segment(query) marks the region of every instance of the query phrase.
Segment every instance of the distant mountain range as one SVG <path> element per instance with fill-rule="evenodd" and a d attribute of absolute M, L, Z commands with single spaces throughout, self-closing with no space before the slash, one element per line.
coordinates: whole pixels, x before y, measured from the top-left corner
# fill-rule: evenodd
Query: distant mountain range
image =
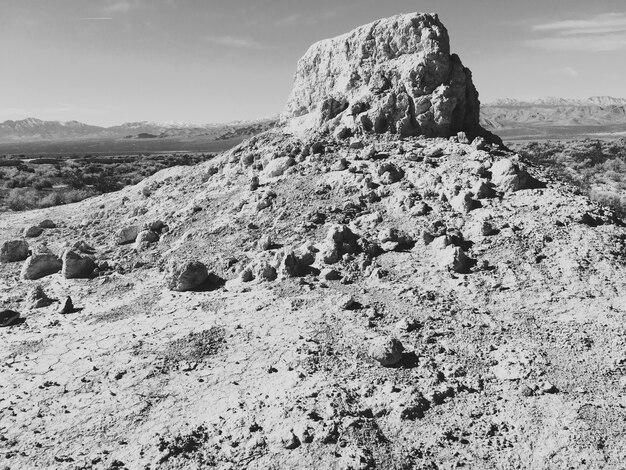
<path fill-rule="evenodd" d="M 483 126 L 494 130 L 516 128 L 523 126 L 601 126 L 626 124 L 626 99 L 606 96 L 597 96 L 584 99 L 547 98 L 528 101 L 520 101 L 512 99 L 503 99 L 481 105 L 481 120 Z"/>
<path fill-rule="evenodd" d="M 0 152 L 7 153 L 106 151 L 111 150 L 120 151 L 149 149 L 184 149 L 227 148 L 246 138 L 264 131 L 275 125 L 278 118 L 271 118 L 220 124 L 200 124 L 169 122 L 163 123 L 147 121 L 131 122 L 109 127 L 90 125 L 75 121 L 62 122 L 28 118 L 21 120 L 0 122 Z M 532 138 L 587 135 L 597 133 L 626 133 L 626 99 L 606 96 L 597 96 L 584 99 L 547 98 L 525 101 L 502 99 L 481 105 L 481 125 L 507 139 Z M 207 147 L 207 143 L 218 144 Z"/>
<path fill-rule="evenodd" d="M 34 118 L 27 118 L 15 121 L 10 120 L 0 123 L 0 143 L 7 143 L 55 141 L 97 140 L 151 138 L 157 139 L 172 138 L 176 139 L 199 138 L 210 140 L 230 139 L 240 136 L 256 134 L 274 125 L 277 119 L 272 118 L 221 124 L 212 124 L 202 125 L 187 123 L 162 123 L 146 121 L 125 123 L 120 125 L 109 127 L 103 127 L 85 124 L 77 121 L 62 122 L 58 121 L 46 121 Z"/>

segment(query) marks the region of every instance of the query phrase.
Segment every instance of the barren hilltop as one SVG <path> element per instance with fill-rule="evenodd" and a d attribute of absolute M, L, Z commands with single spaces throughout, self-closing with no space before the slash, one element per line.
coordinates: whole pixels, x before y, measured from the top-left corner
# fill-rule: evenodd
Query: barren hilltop
<path fill-rule="evenodd" d="M 479 125 L 479 100 L 468 70 L 450 50 L 448 33 L 436 15 L 414 13 L 375 21 L 348 34 L 314 44 L 298 64 L 294 89 L 279 125 L 194 168 L 169 168 L 120 191 L 53 209 L 1 214 L 0 295 L 5 309 L 0 320 L 0 456 L 4 468 L 115 469 L 292 469 L 621 468 L 626 457 L 625 387 L 626 230 L 615 214 L 595 204 L 541 166 L 529 166 Z"/>

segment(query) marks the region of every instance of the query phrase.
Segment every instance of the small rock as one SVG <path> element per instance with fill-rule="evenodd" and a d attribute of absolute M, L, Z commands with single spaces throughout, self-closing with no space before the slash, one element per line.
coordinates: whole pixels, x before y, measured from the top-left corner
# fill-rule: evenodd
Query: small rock
<path fill-rule="evenodd" d="M 349 310 L 354 308 L 357 304 L 356 300 L 350 295 L 346 295 L 339 299 L 339 308 L 343 310 Z"/>
<path fill-rule="evenodd" d="M 84 241 L 82 240 L 77 242 L 73 244 L 73 249 L 87 254 L 91 254 L 95 253 L 96 250 L 91 246 Z"/>
<path fill-rule="evenodd" d="M 177 291 L 190 291 L 204 283 L 208 279 L 209 275 L 206 267 L 201 261 L 187 261 L 185 262 L 172 262 L 170 265 L 167 280 L 168 287 L 172 290 Z"/>
<path fill-rule="evenodd" d="M 541 391 L 544 393 L 550 394 L 557 393 L 558 389 L 555 385 L 548 381 L 545 381 L 541 387 Z"/>
<path fill-rule="evenodd" d="M 34 238 L 39 236 L 43 233 L 43 229 L 39 226 L 31 226 L 27 228 L 26 228 L 24 232 L 24 236 L 28 238 Z"/>
<path fill-rule="evenodd" d="M 158 242 L 159 240 L 159 235 L 151 230 L 144 230 L 139 232 L 136 238 L 135 243 L 135 248 L 140 248 L 145 245 Z"/>
<path fill-rule="evenodd" d="M 347 169 L 349 165 L 348 164 L 347 160 L 344 158 L 342 158 L 337 161 L 331 165 L 330 170 L 333 171 L 343 171 Z"/>
<path fill-rule="evenodd" d="M 426 411 L 430 409 L 431 404 L 419 391 L 411 397 L 410 401 L 406 405 L 400 412 L 400 420 L 413 420 L 420 419 L 424 417 Z"/>
<path fill-rule="evenodd" d="M 462 131 L 457 133 L 458 142 L 461 144 L 470 144 L 470 141 L 465 132 Z"/>
<path fill-rule="evenodd" d="M 281 438 L 282 444 L 285 449 L 291 450 L 296 448 L 301 445 L 300 439 L 294 434 L 292 430 L 287 431 Z"/>
<path fill-rule="evenodd" d="M 515 191 L 527 188 L 531 180 L 530 176 L 515 163 L 508 159 L 503 159 L 494 163 L 491 168 L 492 178 L 492 182 L 500 187 L 503 191 Z"/>
<path fill-rule="evenodd" d="M 491 198 L 495 196 L 495 192 L 493 188 L 493 184 L 485 180 L 481 179 L 472 187 L 472 192 L 475 197 L 479 199 Z"/>
<path fill-rule="evenodd" d="M 401 361 L 404 348 L 401 342 L 395 338 L 386 336 L 380 337 L 373 340 L 369 348 L 369 356 L 378 362 L 383 366 L 387 367 L 395 365 Z"/>
<path fill-rule="evenodd" d="M 262 281 L 274 281 L 277 277 L 277 271 L 275 267 L 271 265 L 268 261 L 260 260 L 253 263 L 251 267 L 252 278 Z"/>
<path fill-rule="evenodd" d="M 295 160 L 291 157 L 280 157 L 269 161 L 269 162 L 264 168 L 263 174 L 267 177 L 276 177 L 280 176 L 284 174 L 286 170 L 295 164 Z"/>
<path fill-rule="evenodd" d="M 71 297 L 67 296 L 63 303 L 62 304 L 60 310 L 59 308 L 59 313 L 62 314 L 66 314 L 73 313 L 74 311 L 74 306 Z"/>
<path fill-rule="evenodd" d="M 133 243 L 136 239 L 139 232 L 139 226 L 128 226 L 118 230 L 118 231 L 115 235 L 115 243 L 119 245 L 127 244 L 129 243 Z"/>
<path fill-rule="evenodd" d="M 49 219 L 45 219 L 39 223 L 39 227 L 43 228 L 44 229 L 53 229 L 57 227 L 57 226 L 53 221 Z"/>
<path fill-rule="evenodd" d="M 404 176 L 404 171 L 396 165 L 390 162 L 384 162 L 378 169 L 378 175 L 380 179 L 381 183 L 387 185 L 395 183 L 401 180 Z"/>
<path fill-rule="evenodd" d="M 421 325 L 415 319 L 409 318 L 404 318 L 400 320 L 394 325 L 396 330 L 402 333 L 407 333 L 416 330 Z"/>
<path fill-rule="evenodd" d="M 530 387 L 529 386 L 524 384 L 519 388 L 519 392 L 521 396 L 525 397 L 529 397 L 533 395 L 534 395 L 534 390 Z"/>
<path fill-rule="evenodd" d="M 333 133 L 334 137 L 341 140 L 346 139 L 352 136 L 353 132 L 351 128 L 350 128 L 346 126 L 342 125 L 337 127 Z"/>
<path fill-rule="evenodd" d="M 0 311 L 0 327 L 5 327 L 10 326 L 17 322 L 20 317 L 20 313 L 8 309 Z"/>
<path fill-rule="evenodd" d="M 11 262 L 22 261 L 26 259 L 29 255 L 29 246 L 27 241 L 20 239 L 5 241 L 0 248 L 0 262 Z"/>
<path fill-rule="evenodd" d="M 28 295 L 28 304 L 33 308 L 40 308 L 48 306 L 53 302 L 45 293 L 42 286 L 38 285 L 33 288 Z"/>
<path fill-rule="evenodd" d="M 351 149 L 356 149 L 354 150 L 362 149 L 364 146 L 363 142 L 359 139 L 357 138 L 353 138 L 350 140 L 349 147 Z"/>
<path fill-rule="evenodd" d="M 444 149 L 440 147 L 433 147 L 431 148 L 425 149 L 423 152 L 423 156 L 427 158 L 438 158 L 444 155 Z"/>
<path fill-rule="evenodd" d="M 259 177 L 255 175 L 255 176 L 252 177 L 250 181 L 249 186 L 250 191 L 256 191 L 259 187 L 260 183 L 259 181 Z"/>
<path fill-rule="evenodd" d="M 440 266 L 443 267 L 448 268 L 458 273 L 467 273 L 475 261 L 466 256 L 464 252 L 460 247 L 450 245 L 445 248 L 438 251 L 438 257 Z"/>
<path fill-rule="evenodd" d="M 341 279 L 341 274 L 337 270 L 330 268 L 325 268 L 321 270 L 320 275 L 320 279 L 332 281 L 333 280 L 337 280 Z"/>
<path fill-rule="evenodd" d="M 270 249 L 272 247 L 273 243 L 270 235 L 266 234 L 259 239 L 258 244 L 258 248 L 261 250 L 266 251 Z"/>
<path fill-rule="evenodd" d="M 478 150 L 485 150 L 487 147 L 487 141 L 482 137 L 477 137 L 472 141 L 471 145 Z"/>
<path fill-rule="evenodd" d="M 144 224 L 143 230 L 149 230 L 154 232 L 160 235 L 163 231 L 167 231 L 168 227 L 168 225 L 163 221 L 159 219 L 158 219 L 151 222 Z"/>
<path fill-rule="evenodd" d="M 479 203 L 472 198 L 472 193 L 469 191 L 461 191 L 458 195 L 450 199 L 450 204 L 452 208 L 461 213 L 467 213 L 479 206 Z"/>

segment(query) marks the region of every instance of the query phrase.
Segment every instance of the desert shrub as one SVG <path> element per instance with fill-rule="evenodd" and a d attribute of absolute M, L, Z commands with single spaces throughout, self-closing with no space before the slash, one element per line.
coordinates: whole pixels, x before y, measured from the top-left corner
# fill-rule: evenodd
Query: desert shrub
<path fill-rule="evenodd" d="M 62 194 L 60 192 L 54 191 L 44 197 L 39 201 L 38 206 L 41 208 L 51 207 L 59 205 L 66 204 Z"/>
<path fill-rule="evenodd" d="M 37 207 L 39 198 L 38 191 L 30 188 L 13 188 L 8 194 L 6 201 L 6 205 L 10 210 L 19 211 L 28 210 Z"/>
<path fill-rule="evenodd" d="M 51 181 L 47 179 L 39 179 L 41 180 L 37 180 L 33 183 L 33 187 L 36 189 L 41 190 L 54 187 Z"/>
<path fill-rule="evenodd" d="M 598 203 L 610 208 L 617 213 L 618 216 L 622 218 L 626 218 L 626 194 L 622 193 L 622 194 L 594 189 L 590 191 L 590 195 L 591 199 Z"/>
<path fill-rule="evenodd" d="M 626 186 L 626 139 L 621 139 L 614 141 L 605 141 L 585 139 L 581 141 L 550 141 L 542 143 L 532 142 L 520 146 L 516 148 L 524 160 L 550 168 L 557 176 L 573 184 L 581 191 L 597 202 L 614 210 L 619 216 L 626 217 L 626 194 L 624 190 Z"/>
<path fill-rule="evenodd" d="M 99 194 L 95 191 L 86 189 L 74 189 L 76 190 L 71 190 L 63 192 L 63 199 L 66 205 L 68 204 L 81 201 L 87 198 Z"/>

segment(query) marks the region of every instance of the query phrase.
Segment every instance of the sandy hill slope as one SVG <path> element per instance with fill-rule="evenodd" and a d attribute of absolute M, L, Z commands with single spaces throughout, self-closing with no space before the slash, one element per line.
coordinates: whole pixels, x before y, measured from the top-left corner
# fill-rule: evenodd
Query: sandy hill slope
<path fill-rule="evenodd" d="M 0 442 L 2 463 L 9 468 L 224 468 L 339 468 L 343 469 L 484 468 L 620 468 L 626 454 L 624 316 L 626 312 L 626 231 L 619 220 L 540 167 L 530 167 L 500 145 L 453 130 L 438 137 L 367 131 L 351 120 L 316 112 L 328 101 L 323 96 L 294 125 L 288 108 L 283 126 L 259 135 L 197 168 L 170 168 L 119 192 L 52 209 L 1 215 L 0 240 L 17 240 L 0 250 L 0 298 L 4 308 L 21 313 L 21 320 L 0 329 Z M 382 20 L 377 25 L 425 22 L 443 33 L 437 16 L 416 14 Z M 424 122 L 442 122 L 456 111 L 451 100 L 445 111 Z M 365 102 L 376 104 L 381 94 L 363 93 Z M 325 132 L 307 126 L 310 113 Z M 58 313 L 69 295 L 75 307 Z"/>

